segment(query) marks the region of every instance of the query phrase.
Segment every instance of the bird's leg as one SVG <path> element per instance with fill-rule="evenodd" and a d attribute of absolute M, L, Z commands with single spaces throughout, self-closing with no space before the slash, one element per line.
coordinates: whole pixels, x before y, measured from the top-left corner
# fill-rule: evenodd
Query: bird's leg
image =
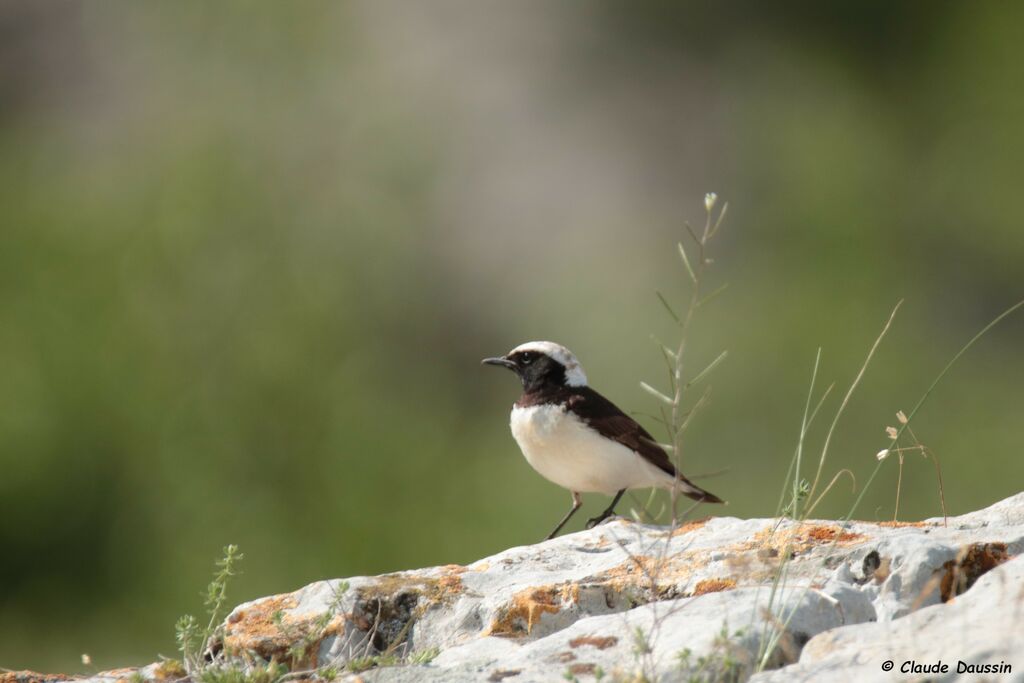
<path fill-rule="evenodd" d="M 558 533 L 580 507 L 582 503 L 578 492 L 573 491 L 571 492 L 573 503 L 572 507 L 551 533 L 547 536 L 545 540 L 549 540 L 555 537 Z"/>
<path fill-rule="evenodd" d="M 587 529 L 591 529 L 614 514 L 614 509 L 617 504 L 627 489 L 622 489 L 617 492 L 608 508 L 597 517 L 588 520 L 586 527 Z"/>

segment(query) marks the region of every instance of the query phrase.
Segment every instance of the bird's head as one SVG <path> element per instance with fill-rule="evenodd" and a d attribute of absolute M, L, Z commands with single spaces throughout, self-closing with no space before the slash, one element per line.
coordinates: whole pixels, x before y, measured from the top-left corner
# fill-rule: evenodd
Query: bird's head
<path fill-rule="evenodd" d="M 516 373 L 522 382 L 525 391 L 529 392 L 547 386 L 586 386 L 587 378 L 579 362 L 571 351 L 559 344 L 547 341 L 535 341 L 522 344 L 513 349 L 504 356 L 484 359 L 481 363 L 506 367 Z"/>

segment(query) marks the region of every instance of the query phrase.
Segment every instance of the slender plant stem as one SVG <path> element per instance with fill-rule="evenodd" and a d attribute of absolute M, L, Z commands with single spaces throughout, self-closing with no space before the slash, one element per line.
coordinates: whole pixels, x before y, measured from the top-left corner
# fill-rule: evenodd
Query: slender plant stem
<path fill-rule="evenodd" d="M 826 436 L 815 477 L 809 491 L 807 498 L 813 501 L 822 472 L 829 448 L 836 426 L 850 399 L 860 382 L 878 347 L 890 328 L 893 320 L 903 302 L 901 299 L 893 309 L 884 327 L 872 346 L 858 373 L 846 394 L 831 424 Z"/>
<path fill-rule="evenodd" d="M 1023 299 L 1001 313 L 976 334 L 956 353 L 930 385 L 907 416 L 907 421 L 901 424 L 896 434 L 890 441 L 890 448 L 896 444 L 903 432 L 940 382 L 962 356 L 968 350 L 991 329 L 1005 318 L 1024 305 Z M 879 460 L 847 515 L 844 521 L 851 519 L 885 460 Z"/>
<path fill-rule="evenodd" d="M 702 303 L 702 277 L 709 262 L 706 253 L 707 242 L 720 225 L 727 207 L 726 203 L 719 214 L 717 221 L 712 222 L 712 206 L 708 207 L 704 228 L 699 237 L 687 223 L 686 227 L 697 248 L 697 258 L 695 267 L 691 262 L 682 244 L 679 245 L 679 251 L 692 283 L 691 294 L 685 313 L 681 318 L 674 316 L 680 327 L 680 340 L 675 352 L 664 351 L 667 360 L 670 354 L 673 361 L 671 368 L 670 385 L 672 389 L 670 417 L 671 429 L 671 442 L 674 463 L 677 469 L 681 469 L 682 435 L 691 418 L 706 398 L 706 394 L 686 416 L 682 415 L 683 396 L 685 391 L 694 381 L 683 382 L 684 359 L 687 348 L 689 330 L 696 311 Z M 678 500 L 680 493 L 678 485 L 674 485 L 670 492 L 670 498 L 673 528 L 678 522 Z M 725 356 L 719 356 L 708 368 L 695 378 L 703 376 Z"/>

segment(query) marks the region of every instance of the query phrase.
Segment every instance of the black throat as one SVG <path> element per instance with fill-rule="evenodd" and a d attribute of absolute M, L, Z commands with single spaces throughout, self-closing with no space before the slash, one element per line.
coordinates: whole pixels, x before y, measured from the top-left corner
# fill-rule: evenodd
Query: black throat
<path fill-rule="evenodd" d="M 560 389 L 564 389 L 566 381 L 565 368 L 558 362 L 543 354 L 534 362 L 524 367 L 519 368 L 517 373 L 521 380 L 525 394 L 543 393 L 554 392 Z"/>

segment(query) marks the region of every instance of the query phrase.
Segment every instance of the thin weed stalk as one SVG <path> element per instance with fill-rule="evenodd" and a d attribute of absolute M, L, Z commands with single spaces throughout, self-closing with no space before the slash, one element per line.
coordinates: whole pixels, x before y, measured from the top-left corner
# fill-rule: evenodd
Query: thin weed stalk
<path fill-rule="evenodd" d="M 842 470 L 835 475 L 818 497 L 814 499 L 835 429 L 852 396 L 859 385 L 877 350 L 890 328 L 896 314 L 902 304 L 902 300 L 896 304 L 879 334 L 876 338 L 845 395 L 832 420 L 825 438 L 813 482 L 805 491 L 801 484 L 802 480 L 800 468 L 804 441 L 810 421 L 808 413 L 820 363 L 820 347 L 817 353 L 794 459 L 796 466 L 792 468 L 791 498 L 788 509 L 793 511 L 793 518 L 798 524 L 806 520 L 817 505 L 843 474 L 850 470 Z M 765 619 L 759 645 L 756 670 L 761 671 L 768 665 L 770 658 L 778 646 L 799 606 L 799 601 L 795 601 L 788 614 L 784 609 L 775 617 L 776 606 L 782 599 L 789 570 L 791 542 L 787 542 L 781 553 L 780 565 L 774 576 L 765 609 L 772 619 Z M 814 416 L 824 399 L 824 394 L 821 400 L 810 417 Z M 811 502 L 801 510 L 800 505 L 804 499 Z"/>
<path fill-rule="evenodd" d="M 943 515 L 944 526 L 947 525 L 948 515 L 945 503 L 944 488 L 939 460 L 932 450 L 922 443 L 913 430 L 908 424 L 907 431 L 915 443 L 910 446 L 899 446 L 898 441 L 896 447 L 891 449 L 884 449 L 877 454 L 877 459 L 882 460 L 893 454 L 897 456 L 899 465 L 898 471 L 893 521 L 898 521 L 905 456 L 906 453 L 918 452 L 926 459 L 930 458 L 935 466 L 938 484 L 940 503 Z M 897 414 L 898 421 L 902 423 L 907 421 L 907 416 L 900 410 Z M 892 434 L 897 432 L 896 427 L 887 427 L 885 432 Z"/>
<path fill-rule="evenodd" d="M 878 454 L 878 462 L 842 522 L 847 523 L 852 517 L 888 455 L 895 452 L 900 462 L 897 485 L 896 514 L 898 515 L 899 496 L 902 486 L 902 468 L 904 452 L 919 451 L 926 457 L 930 456 L 936 468 L 941 506 L 945 522 L 946 510 L 940 463 L 932 451 L 922 444 L 910 426 L 911 421 L 921 408 L 939 383 L 965 353 L 999 322 L 1024 305 L 1022 300 L 1004 311 L 973 336 L 952 358 L 934 379 L 909 414 L 897 413 L 899 427 L 886 429 L 890 436 L 890 446 Z M 799 523 L 806 520 L 840 477 L 850 470 L 840 470 L 823 490 L 803 511 L 799 510 L 802 496 L 799 466 L 807 422 L 806 404 L 797 449 L 790 467 L 786 488 L 791 488 L 791 502 L 788 508 L 794 511 L 793 519 Z M 814 482 L 810 487 L 808 499 L 816 492 L 835 427 L 880 343 L 890 326 L 902 301 L 897 304 L 847 393 L 829 428 L 818 464 Z M 798 601 L 789 612 L 766 622 L 759 653 L 757 671 L 763 670 L 783 635 L 798 606 Z M 782 560 L 773 580 L 768 602 L 769 613 L 785 591 L 790 551 L 788 543 L 782 554 Z M 899 442 L 905 431 L 915 441 L 913 446 L 900 447 Z M 820 348 L 812 376 L 811 393 L 820 359 Z M 775 622 L 773 628 L 769 621 Z"/>
<path fill-rule="evenodd" d="M 867 356 L 845 396 L 831 423 L 824 442 L 816 473 L 808 494 L 807 499 L 813 501 L 805 514 L 810 515 L 813 510 L 835 482 L 834 478 L 827 489 L 816 499 L 814 498 L 821 476 L 835 429 L 851 398 L 873 358 L 882 340 L 886 335 L 903 301 L 899 300 L 896 304 L 882 330 L 872 346 Z"/>
<path fill-rule="evenodd" d="M 901 424 L 891 439 L 889 448 L 894 447 L 917 413 L 925 403 L 939 383 L 967 351 L 995 326 L 1004 319 L 1024 305 L 1024 299 L 1004 311 L 990 322 L 969 340 L 952 358 L 935 378 L 907 416 L 907 421 Z M 881 468 L 885 458 L 881 458 L 873 469 L 867 481 L 845 517 L 844 521 L 851 519 L 862 501 L 865 494 Z"/>
<path fill-rule="evenodd" d="M 725 203 L 717 214 L 714 210 L 717 200 L 715 193 L 708 193 L 705 198 L 706 215 L 703 229 L 699 236 L 688 223 L 684 225 L 693 245 L 694 256 L 692 260 L 682 241 L 676 244 L 680 259 L 690 283 L 689 299 L 683 315 L 678 315 L 662 292 L 657 292 L 657 297 L 679 330 L 679 339 L 673 348 L 655 339 L 666 365 L 669 392 L 664 393 L 646 382 L 640 382 L 641 388 L 659 401 L 659 416 L 650 416 L 667 430 L 669 443 L 658 444 L 670 455 L 677 469 L 681 471 L 682 436 L 695 416 L 710 398 L 710 387 L 706 388 L 689 409 L 685 409 L 686 394 L 693 386 L 705 380 L 728 355 L 724 351 L 691 377 L 685 378 L 690 332 L 697 310 L 724 290 L 724 285 L 706 295 L 703 286 L 706 271 L 712 262 L 707 253 L 708 244 L 722 225 L 728 207 Z M 615 540 L 635 566 L 641 581 L 647 585 L 646 601 L 652 607 L 652 622 L 649 630 L 638 629 L 634 630 L 634 654 L 639 670 L 637 680 L 655 681 L 654 648 L 666 619 L 681 608 L 682 604 L 661 610 L 657 604 L 663 597 L 663 576 L 669 563 L 668 555 L 673 534 L 678 526 L 680 488 L 675 484 L 670 490 L 671 525 L 665 535 L 664 543 L 659 539 L 654 540 L 650 551 L 636 556 L 619 539 Z M 654 500 L 653 493 L 633 516 L 655 520 L 659 515 L 650 515 L 650 509 Z M 687 515 L 699 503 L 695 503 L 682 514 Z"/>
<path fill-rule="evenodd" d="M 710 388 L 706 389 L 689 411 L 684 410 L 684 400 L 687 390 L 707 377 L 728 356 L 725 350 L 690 379 L 684 380 L 690 330 L 697 310 L 725 289 L 724 285 L 705 296 L 703 286 L 706 271 L 713 261 L 707 254 L 708 244 L 721 227 L 729 206 L 725 202 L 716 217 L 714 210 L 717 200 L 716 193 L 708 193 L 705 197 L 706 215 L 703 229 L 698 235 L 687 222 L 685 228 L 693 244 L 696 259 L 692 260 L 682 241 L 677 243 L 677 250 L 691 284 L 689 298 L 684 314 L 678 315 L 662 292 L 657 292 L 658 298 L 679 329 L 679 340 L 673 349 L 659 341 L 659 347 L 668 369 L 669 395 L 663 393 L 646 382 L 641 382 L 641 387 L 661 402 L 661 422 L 669 433 L 669 443 L 661 445 L 669 452 L 677 469 L 682 470 L 682 436 L 696 413 L 706 404 L 710 394 Z M 678 501 L 681 487 L 674 485 L 669 492 L 673 528 L 678 524 Z"/>

